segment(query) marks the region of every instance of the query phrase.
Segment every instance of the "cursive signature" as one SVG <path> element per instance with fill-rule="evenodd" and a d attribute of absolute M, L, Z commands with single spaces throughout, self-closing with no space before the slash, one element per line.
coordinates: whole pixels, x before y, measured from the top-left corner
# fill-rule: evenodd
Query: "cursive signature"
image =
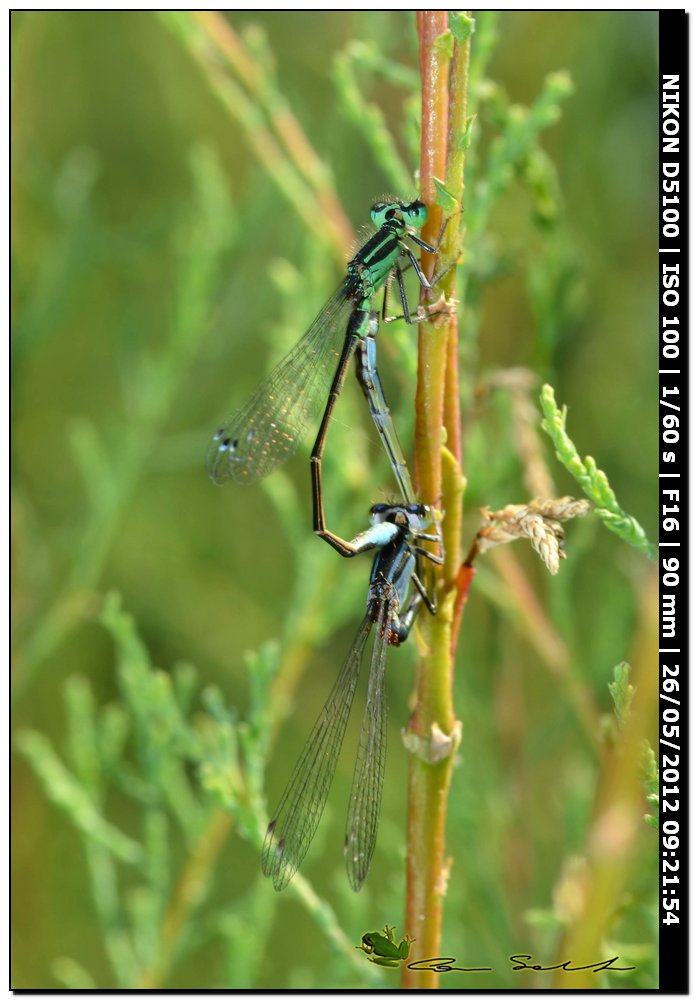
<path fill-rule="evenodd" d="M 515 963 L 512 967 L 512 971 L 517 971 L 525 969 L 536 971 L 549 971 L 562 970 L 568 972 L 592 970 L 596 972 L 602 971 L 607 968 L 611 968 L 614 971 L 632 971 L 637 967 L 619 967 L 612 964 L 619 960 L 619 956 L 613 956 L 611 959 L 582 966 L 572 966 L 571 960 L 558 964 L 547 967 L 535 964 L 528 964 L 525 960 L 529 960 L 533 957 L 528 954 L 511 955 L 509 960 Z"/>
<path fill-rule="evenodd" d="M 417 971 L 424 971 L 447 972 L 453 971 L 470 972 L 493 971 L 490 967 L 459 967 L 449 964 L 457 960 L 452 957 L 436 957 L 438 958 L 423 959 L 408 964 L 408 968 Z"/>
<path fill-rule="evenodd" d="M 562 970 L 566 972 L 571 972 L 591 970 L 596 973 L 609 968 L 613 971 L 633 971 L 636 967 L 620 967 L 613 964 L 618 961 L 619 956 L 614 956 L 610 959 L 582 966 L 573 966 L 570 959 L 557 965 L 544 966 L 537 964 L 531 964 L 533 956 L 529 954 L 519 954 L 509 956 L 513 971 L 529 970 L 542 972 Z M 414 971 L 433 971 L 439 973 L 457 971 L 469 973 L 474 972 L 493 971 L 491 967 L 459 967 L 453 964 L 457 960 L 453 957 L 435 957 L 408 963 L 408 968 Z"/>

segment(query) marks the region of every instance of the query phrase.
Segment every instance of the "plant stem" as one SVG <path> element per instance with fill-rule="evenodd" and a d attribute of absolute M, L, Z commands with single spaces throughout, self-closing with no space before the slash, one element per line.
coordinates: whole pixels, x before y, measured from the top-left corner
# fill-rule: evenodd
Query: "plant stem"
<path fill-rule="evenodd" d="M 631 678 L 635 690 L 633 700 L 616 747 L 606 754 L 596 790 L 594 811 L 584 848 L 586 867 L 579 885 L 569 894 L 564 887 L 564 896 L 574 899 L 574 911 L 560 943 L 556 960 L 557 965 L 570 960 L 576 966 L 590 963 L 603 955 L 603 949 L 617 915 L 620 902 L 634 859 L 639 833 L 642 828 L 644 808 L 641 766 L 644 743 L 655 735 L 658 704 L 658 671 L 653 667 L 657 660 L 657 579 L 653 573 L 642 596 L 642 626 L 635 643 Z M 587 970 L 572 972 L 570 985 L 567 976 L 557 972 L 552 985 L 554 989 L 597 989 L 600 985 L 594 972 Z"/>
<path fill-rule="evenodd" d="M 460 425 L 457 365 L 457 324 L 454 315 L 443 315 L 420 325 L 415 435 L 415 479 L 423 502 L 440 507 L 445 513 L 443 524 L 445 561 L 438 587 L 438 614 L 420 619 L 423 652 L 418 669 L 416 706 L 409 724 L 409 748 L 416 747 L 409 761 L 406 932 L 415 939 L 414 959 L 439 955 L 443 903 L 449 866 L 444 857 L 447 799 L 459 730 L 452 703 L 453 656 L 459 616 L 465 601 L 456 593 L 461 559 L 462 497 L 464 482 L 460 467 Z M 462 197 L 463 145 L 457 140 L 465 121 L 469 40 L 454 43 L 452 60 L 444 38 L 448 25 L 448 12 L 426 11 L 417 13 L 422 81 L 422 135 L 421 180 L 422 197 L 431 210 L 424 238 L 434 243 L 440 231 L 441 209 L 433 205 L 436 193 L 434 177 L 454 184 L 448 190 Z M 448 221 L 441 256 L 442 260 L 456 259 L 461 217 L 457 214 Z M 438 985 L 438 974 L 404 969 L 402 983 L 406 988 L 431 989 Z M 452 268 L 438 284 L 446 301 L 452 297 L 456 270 Z"/>

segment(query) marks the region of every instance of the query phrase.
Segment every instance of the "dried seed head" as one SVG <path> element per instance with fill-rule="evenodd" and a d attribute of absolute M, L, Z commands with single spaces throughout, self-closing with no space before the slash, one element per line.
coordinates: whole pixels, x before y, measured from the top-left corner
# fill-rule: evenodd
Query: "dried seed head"
<path fill-rule="evenodd" d="M 486 524 L 479 530 L 476 541 L 477 552 L 481 553 L 497 545 L 513 541 L 518 538 L 527 537 L 553 576 L 558 572 L 560 560 L 565 557 L 564 546 L 565 537 L 562 522 L 584 515 L 592 507 L 588 501 L 564 497 L 557 499 L 536 499 L 525 505 L 509 505 L 496 513 L 484 507 L 481 513 Z"/>

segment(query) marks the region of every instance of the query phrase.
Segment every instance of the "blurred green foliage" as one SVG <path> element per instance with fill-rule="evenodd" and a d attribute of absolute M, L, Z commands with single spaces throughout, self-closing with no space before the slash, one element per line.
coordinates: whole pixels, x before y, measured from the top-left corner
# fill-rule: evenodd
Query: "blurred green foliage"
<path fill-rule="evenodd" d="M 394 651 L 390 673 L 391 748 L 377 851 L 365 891 L 353 897 L 342 871 L 341 839 L 352 762 L 347 748 L 305 869 L 279 897 L 258 873 L 266 758 L 271 806 L 304 742 L 362 612 L 369 561 L 343 562 L 310 536 L 308 463 L 300 457 L 255 490 L 215 490 L 204 475 L 203 454 L 216 423 L 302 333 L 335 284 L 348 251 L 339 217 L 324 208 L 335 194 L 358 230 L 383 189 L 416 194 L 417 62 L 414 16 L 388 12 L 226 13 L 258 73 L 250 85 L 207 51 L 199 25 L 182 13 L 13 12 L 13 370 L 14 702 L 14 987 L 343 988 L 394 984 L 353 948 L 366 929 L 401 923 L 406 757 L 397 734 L 407 718 L 412 649 Z M 521 365 L 533 370 L 537 388 L 524 394 L 540 420 L 539 385 L 547 380 L 567 406 L 577 453 L 595 455 L 624 507 L 654 536 L 657 376 L 650 334 L 655 325 L 656 14 L 631 11 L 478 15 L 474 35 L 460 299 L 468 539 L 477 531 L 476 506 L 500 507 L 530 498 L 516 435 L 519 408 L 496 375 Z M 497 970 L 474 980 L 478 988 L 547 985 L 509 973 L 508 954 L 524 950 L 550 960 L 560 926 L 552 895 L 565 867 L 582 849 L 592 806 L 601 713 L 609 713 L 612 665 L 636 655 L 650 570 L 645 559 L 588 518 L 567 527 L 567 561 L 550 581 L 520 547 L 514 553 L 540 597 L 545 617 L 538 626 L 493 559 L 481 563 L 464 618 L 455 689 L 465 734 L 448 817 L 449 878 L 443 952 Z M 357 389 L 351 386 L 337 412 L 325 464 L 330 519 L 343 536 L 363 529 L 369 504 L 393 489 Z M 655 986 L 654 835 L 645 825 L 627 899 L 615 900 L 614 945 L 638 972 L 606 977 L 603 986 Z M 411 440 L 415 353 L 413 332 L 396 324 L 383 336 L 384 377 L 402 440 Z M 287 110 L 294 114 L 318 155 L 295 158 L 268 134 Z M 543 447 L 559 496 L 576 488 Z"/>

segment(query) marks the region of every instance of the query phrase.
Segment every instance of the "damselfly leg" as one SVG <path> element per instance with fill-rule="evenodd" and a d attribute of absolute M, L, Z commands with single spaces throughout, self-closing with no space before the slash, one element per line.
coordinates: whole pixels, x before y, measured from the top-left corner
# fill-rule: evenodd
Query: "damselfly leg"
<path fill-rule="evenodd" d="M 414 502 L 414 491 L 404 455 L 383 390 L 376 364 L 376 337 L 378 329 L 378 314 L 373 310 L 355 309 L 350 318 L 347 342 L 356 344 L 356 375 L 367 400 L 374 424 L 380 436 L 404 500 L 408 503 Z M 322 475 L 322 461 L 329 423 L 334 405 L 346 375 L 346 362 L 338 368 L 311 457 L 312 492 L 313 500 L 313 527 L 315 532 L 324 539 L 342 555 L 349 557 L 357 554 L 353 544 L 327 529 L 323 500 Z"/>

